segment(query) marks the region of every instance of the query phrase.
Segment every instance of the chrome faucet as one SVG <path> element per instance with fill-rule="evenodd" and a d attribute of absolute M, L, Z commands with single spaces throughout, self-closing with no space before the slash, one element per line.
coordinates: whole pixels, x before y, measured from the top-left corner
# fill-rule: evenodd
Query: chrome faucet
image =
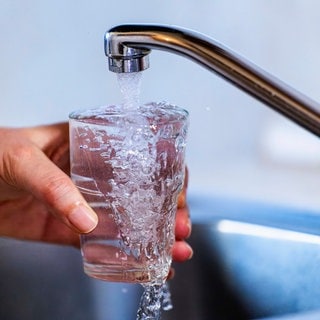
<path fill-rule="evenodd" d="M 149 67 L 148 55 L 153 48 L 172 52 L 187 57 L 221 76 L 236 86 L 292 120 L 309 131 L 320 137 L 320 105 L 274 77 L 250 62 L 214 40 L 196 32 L 178 27 L 155 25 L 120 25 L 109 30 L 105 35 L 105 52 L 109 61 L 109 70 L 118 73 L 142 71 Z"/>

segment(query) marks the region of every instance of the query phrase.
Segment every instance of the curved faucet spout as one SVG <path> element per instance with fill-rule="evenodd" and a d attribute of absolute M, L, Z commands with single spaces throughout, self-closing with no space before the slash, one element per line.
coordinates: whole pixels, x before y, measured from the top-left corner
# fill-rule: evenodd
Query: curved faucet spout
<path fill-rule="evenodd" d="M 172 52 L 186 57 L 216 73 L 242 90 L 284 115 L 309 131 L 320 137 L 320 105 L 279 80 L 234 52 L 212 39 L 193 31 L 177 27 L 154 25 L 122 25 L 110 29 L 105 36 L 105 52 L 108 57 L 110 70 L 114 72 L 135 72 L 144 70 L 149 67 L 148 55 L 152 49 L 157 49 Z"/>

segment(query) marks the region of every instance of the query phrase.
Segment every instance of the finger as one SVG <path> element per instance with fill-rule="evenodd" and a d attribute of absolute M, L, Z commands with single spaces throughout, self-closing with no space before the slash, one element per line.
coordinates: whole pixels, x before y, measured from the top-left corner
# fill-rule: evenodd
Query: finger
<path fill-rule="evenodd" d="M 191 233 L 192 229 L 191 222 L 189 215 L 189 209 L 187 206 L 185 207 L 177 210 L 176 214 L 175 229 L 175 235 L 177 240 L 185 239 L 189 237 Z"/>
<path fill-rule="evenodd" d="M 48 158 L 53 162 L 62 170 L 68 175 L 70 171 L 69 146 L 69 128 L 68 123 L 59 123 L 55 124 L 33 127 L 19 129 L 22 134 L 41 150 L 45 153 Z"/>
<path fill-rule="evenodd" d="M 62 123 L 57 123 L 49 125 L 22 128 L 18 129 L 21 133 L 41 150 L 45 150 L 45 154 L 50 158 L 50 153 L 51 153 L 61 146 L 61 144 L 69 144 L 69 126 L 67 122 Z M 56 141 L 56 144 L 52 144 L 52 141 Z"/>
<path fill-rule="evenodd" d="M 18 188 L 26 190 L 30 192 L 47 206 L 49 210 L 61 219 L 66 224 L 79 232 L 89 232 L 96 227 L 98 219 L 96 214 L 88 205 L 68 176 L 51 162 L 42 151 L 32 144 L 22 145 L 7 153 L 4 157 L 4 169 L 7 180 L 11 181 L 12 185 Z"/>
<path fill-rule="evenodd" d="M 167 279 L 168 280 L 170 280 L 174 278 L 175 274 L 175 269 L 172 267 L 171 267 L 168 274 Z"/>
<path fill-rule="evenodd" d="M 184 241 L 176 241 L 173 247 L 172 256 L 173 260 L 177 262 L 183 262 L 192 258 L 193 255 L 193 251 L 189 244 L 188 244 Z"/>
<path fill-rule="evenodd" d="M 187 191 L 186 193 L 186 188 L 183 188 L 183 189 L 180 193 L 178 197 L 178 201 L 177 206 L 178 208 L 182 208 L 186 206 L 186 195 Z"/>
<path fill-rule="evenodd" d="M 189 176 L 187 166 L 185 169 L 185 175 L 183 188 L 181 192 L 178 197 L 178 203 L 177 207 L 180 208 L 182 208 L 186 206 L 187 200 L 186 201 L 187 195 L 187 191 Z"/>

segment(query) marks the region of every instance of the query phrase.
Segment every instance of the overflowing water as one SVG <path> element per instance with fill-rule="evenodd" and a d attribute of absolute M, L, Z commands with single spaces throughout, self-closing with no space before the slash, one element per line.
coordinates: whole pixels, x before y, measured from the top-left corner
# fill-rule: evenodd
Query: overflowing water
<path fill-rule="evenodd" d="M 161 310 L 167 311 L 173 308 L 170 291 L 167 283 L 166 282 L 162 284 L 150 284 L 144 285 L 144 291 L 141 298 L 139 308 L 137 314 L 137 320 L 159 320 L 161 316 Z"/>

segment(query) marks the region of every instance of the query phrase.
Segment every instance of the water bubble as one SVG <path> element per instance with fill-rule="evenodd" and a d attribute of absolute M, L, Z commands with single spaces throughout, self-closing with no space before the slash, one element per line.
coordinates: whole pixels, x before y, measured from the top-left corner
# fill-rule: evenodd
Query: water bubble
<path fill-rule="evenodd" d="M 181 150 L 185 148 L 185 141 L 184 137 L 180 136 L 178 137 L 177 138 L 175 142 L 175 147 L 177 152 L 179 152 L 179 150 Z"/>
<path fill-rule="evenodd" d="M 86 132 L 82 132 L 80 133 L 79 134 L 80 139 L 81 138 L 87 136 L 87 133 Z"/>
<path fill-rule="evenodd" d="M 166 125 L 168 126 L 164 126 L 161 130 L 161 137 L 163 137 L 165 139 L 170 139 L 172 137 L 173 133 L 174 130 L 172 125 Z"/>
<path fill-rule="evenodd" d="M 108 148 L 104 151 L 100 153 L 100 155 L 101 157 L 109 159 L 111 157 L 112 151 L 113 149 L 110 147 L 106 147 Z"/>

